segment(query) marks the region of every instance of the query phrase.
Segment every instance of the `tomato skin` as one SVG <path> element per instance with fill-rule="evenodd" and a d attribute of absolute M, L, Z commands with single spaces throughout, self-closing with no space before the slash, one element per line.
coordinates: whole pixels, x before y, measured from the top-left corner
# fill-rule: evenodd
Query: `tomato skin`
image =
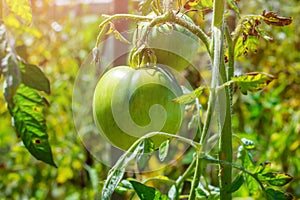
<path fill-rule="evenodd" d="M 200 39 L 192 33 L 186 28 L 176 24 L 170 24 L 161 24 L 156 26 L 151 29 L 147 38 L 146 43 L 150 48 L 154 50 L 157 59 L 157 63 L 160 64 L 166 65 L 178 71 L 182 71 L 191 64 L 197 53 L 198 49 L 200 45 Z M 144 44 L 140 37 L 146 32 L 147 26 L 151 23 L 147 22 L 142 22 L 138 24 L 138 27 L 134 34 L 133 41 L 134 44 Z M 181 13 L 177 14 L 182 17 L 187 21 L 191 23 L 194 23 L 191 18 Z M 156 16 L 153 12 L 148 16 Z"/>
<path fill-rule="evenodd" d="M 93 113 L 95 122 L 101 133 L 112 145 L 123 150 L 127 150 L 136 140 L 147 133 L 152 132 L 159 131 L 176 134 L 180 127 L 183 114 L 183 107 L 171 100 L 182 95 L 181 89 L 177 82 L 169 75 L 162 70 L 157 68 L 142 68 L 134 69 L 127 66 L 118 66 L 106 72 L 99 81 L 95 89 L 93 101 Z M 156 149 L 167 138 L 155 135 L 152 139 Z"/>

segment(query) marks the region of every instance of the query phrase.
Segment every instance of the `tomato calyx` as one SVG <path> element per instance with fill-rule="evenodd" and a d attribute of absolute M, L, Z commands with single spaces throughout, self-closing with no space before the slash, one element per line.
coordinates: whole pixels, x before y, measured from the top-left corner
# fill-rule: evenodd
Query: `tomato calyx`
<path fill-rule="evenodd" d="M 154 52 L 151 48 L 148 48 L 144 45 L 142 45 L 142 46 L 138 48 L 136 47 L 131 50 L 129 56 L 128 60 L 129 66 L 133 68 L 148 67 L 156 64 L 157 60 L 157 59 Z"/>

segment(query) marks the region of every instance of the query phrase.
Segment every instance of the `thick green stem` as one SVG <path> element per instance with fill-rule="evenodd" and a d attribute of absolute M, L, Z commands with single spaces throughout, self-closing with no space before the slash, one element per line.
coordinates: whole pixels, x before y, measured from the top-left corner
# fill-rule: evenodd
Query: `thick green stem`
<path fill-rule="evenodd" d="M 196 166 L 194 175 L 191 187 L 192 189 L 190 191 L 189 198 L 187 199 L 192 200 L 196 199 L 196 188 L 197 188 L 199 184 L 202 171 L 202 162 L 203 162 L 200 155 L 201 155 L 201 151 L 199 151 L 198 153 L 197 151 L 196 158 Z"/>
<path fill-rule="evenodd" d="M 219 159 L 228 162 L 232 162 L 232 142 L 231 119 L 231 101 L 229 88 L 225 87 L 224 89 L 218 92 L 218 101 L 219 101 L 217 113 L 218 119 L 218 124 L 220 132 L 219 148 Z M 214 1 L 213 26 L 212 28 L 213 32 L 213 48 L 214 52 L 213 67 L 213 73 L 216 69 L 221 76 L 219 79 L 216 73 L 214 78 L 218 78 L 218 81 L 222 81 L 221 83 L 219 82 L 218 85 L 223 83 L 227 81 L 227 77 L 224 62 L 224 54 L 223 50 L 224 36 L 224 19 L 223 19 L 225 4 L 226 0 L 220 0 Z M 219 163 L 220 187 L 220 199 L 228 200 L 232 199 L 231 194 L 226 192 L 225 189 L 231 183 L 232 173 L 232 166 Z"/>

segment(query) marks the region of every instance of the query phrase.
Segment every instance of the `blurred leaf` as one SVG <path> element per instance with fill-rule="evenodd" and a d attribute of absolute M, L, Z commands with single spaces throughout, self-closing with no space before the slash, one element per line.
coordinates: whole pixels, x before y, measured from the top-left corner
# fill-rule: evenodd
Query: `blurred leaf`
<path fill-rule="evenodd" d="M 270 170 L 271 162 L 266 161 L 266 162 L 261 163 L 260 165 L 255 168 L 254 173 L 255 174 L 261 173 L 265 171 L 266 169 L 267 171 Z"/>
<path fill-rule="evenodd" d="M 93 168 L 85 163 L 84 166 L 84 167 L 87 171 L 89 175 L 91 181 L 92 187 L 94 191 L 97 191 L 99 182 L 98 174 L 96 173 L 98 173 L 96 169 Z"/>
<path fill-rule="evenodd" d="M 136 181 L 130 181 L 134 189 L 141 200 L 168 200 L 168 197 L 165 195 L 164 195 L 159 191 L 152 187 L 150 187 Z"/>
<path fill-rule="evenodd" d="M 228 193 L 232 193 L 238 190 L 242 185 L 244 181 L 244 178 L 242 173 L 239 173 L 233 181 L 228 187 L 226 190 Z"/>
<path fill-rule="evenodd" d="M 259 174 L 258 173 L 258 177 L 261 181 L 265 181 L 267 182 L 271 185 L 276 186 L 283 186 L 287 184 L 291 181 L 292 181 L 293 177 L 288 174 L 284 173 L 272 172 L 267 172 L 269 173 Z"/>
<path fill-rule="evenodd" d="M 175 185 L 172 185 L 168 192 L 168 197 L 171 199 L 175 199 L 177 195 L 177 190 Z"/>
<path fill-rule="evenodd" d="M 24 20 L 26 25 L 30 25 L 32 21 L 32 15 L 31 4 L 29 0 L 17 0 L 19 1 L 11 0 L 6 0 L 6 1 L 8 5 L 10 10 L 15 14 L 20 17 Z"/>
<path fill-rule="evenodd" d="M 8 103 L 13 104 L 13 97 L 15 94 L 15 93 L 21 82 L 21 74 L 20 69 L 16 60 L 13 55 L 9 53 L 1 60 L 2 72 L 4 76 L 5 80 L 5 85 L 4 94 L 5 98 Z"/>
<path fill-rule="evenodd" d="M 146 15 L 150 13 L 151 9 L 151 7 L 153 0 L 144 0 L 142 1 L 141 1 L 139 5 L 139 10 L 143 13 L 141 14 Z"/>
<path fill-rule="evenodd" d="M 274 189 L 270 187 L 266 187 L 268 188 L 265 188 L 265 191 L 267 195 L 267 199 L 270 200 L 291 200 L 295 198 L 290 194 L 283 191 Z"/>
<path fill-rule="evenodd" d="M 241 141 L 242 141 L 245 148 L 246 149 L 250 150 L 255 148 L 255 143 L 252 141 L 248 139 L 244 138 L 242 138 Z"/>
<path fill-rule="evenodd" d="M 203 8 L 211 8 L 213 7 L 213 3 L 212 0 L 189 0 L 185 3 L 184 8 L 188 10 L 193 9 L 198 9 L 199 11 Z"/>
<path fill-rule="evenodd" d="M 207 191 L 206 191 L 202 188 L 197 187 L 196 190 L 196 198 L 199 199 L 206 199 L 209 197 L 207 195 Z"/>
<path fill-rule="evenodd" d="M 118 185 L 122 179 L 125 172 L 125 169 L 129 162 L 130 162 L 138 156 L 138 154 L 142 152 L 143 150 L 144 145 L 143 142 L 133 148 L 132 152 L 127 151 L 122 155 L 114 166 L 109 172 L 106 180 L 105 181 L 102 192 L 102 200 L 109 200 L 115 189 Z"/>
<path fill-rule="evenodd" d="M 185 94 L 179 97 L 172 100 L 173 102 L 181 104 L 187 104 L 191 103 L 202 94 L 202 93 L 205 88 L 205 87 L 201 86 L 203 87 L 200 87 L 191 92 L 192 93 Z"/>
<path fill-rule="evenodd" d="M 227 0 L 227 2 L 231 9 L 233 9 L 237 14 L 239 18 L 240 16 L 240 11 L 238 7 L 236 2 L 234 1 L 236 0 Z"/>
<path fill-rule="evenodd" d="M 13 118 L 13 123 L 17 133 L 20 135 L 23 142 L 25 146 L 33 156 L 37 159 L 56 167 L 55 163 L 54 163 L 50 146 L 48 140 L 48 135 L 46 131 L 46 124 L 45 117 L 43 112 L 45 105 L 45 99 L 39 95 L 37 91 L 26 86 L 21 83 L 13 97 L 13 102 L 9 102 L 8 107 Z"/>
<path fill-rule="evenodd" d="M 169 148 L 169 140 L 167 140 L 162 143 L 161 144 L 159 148 L 159 157 L 160 161 L 164 161 L 168 154 Z"/>
<path fill-rule="evenodd" d="M 19 66 L 21 66 L 21 71 L 22 83 L 23 83 L 29 87 L 33 88 L 34 89 L 46 92 L 48 94 L 50 94 L 50 83 L 48 79 L 45 75 L 40 68 L 34 65 L 26 63 L 23 63 Z"/>
<path fill-rule="evenodd" d="M 271 81 L 275 79 L 275 77 L 269 74 L 261 72 L 250 72 L 252 73 L 247 73 L 236 77 L 232 77 L 232 80 L 236 83 L 243 94 L 247 94 L 248 91 L 252 92 L 256 92 L 262 89 L 268 85 Z"/>
<path fill-rule="evenodd" d="M 2 71 L 3 67 L 2 60 L 5 56 L 5 52 L 7 47 L 6 32 L 6 28 L 4 24 L 3 25 L 1 21 L 0 23 L 0 77 L 1 79 Z"/>
<path fill-rule="evenodd" d="M 284 26 L 288 25 L 292 23 L 292 19 L 291 18 L 283 17 L 278 16 L 276 13 L 272 12 L 273 11 L 268 12 L 265 10 L 263 10 L 262 17 L 263 15 L 263 20 L 266 24 L 270 25 L 279 26 Z"/>

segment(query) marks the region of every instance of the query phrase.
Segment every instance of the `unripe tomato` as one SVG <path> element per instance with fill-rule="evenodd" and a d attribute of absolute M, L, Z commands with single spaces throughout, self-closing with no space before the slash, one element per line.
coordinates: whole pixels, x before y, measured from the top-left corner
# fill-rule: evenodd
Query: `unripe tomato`
<path fill-rule="evenodd" d="M 163 69 L 157 67 L 149 68 L 151 67 L 134 69 L 127 66 L 118 66 L 106 72 L 100 79 L 95 89 L 93 101 L 93 113 L 95 121 L 102 135 L 113 145 L 121 149 L 126 150 L 140 137 L 150 132 L 154 132 L 158 131 L 176 134 L 180 127 L 183 115 L 183 107 L 179 104 L 172 102 L 172 99 L 182 95 L 182 91 L 175 78 L 168 72 Z M 167 137 L 155 136 L 151 139 L 154 143 L 156 149 Z"/>
<path fill-rule="evenodd" d="M 184 69 L 189 66 L 195 57 L 200 44 L 199 38 L 197 37 L 186 28 L 176 24 L 170 23 L 164 23 L 166 24 L 161 24 L 154 27 L 150 30 L 149 34 L 146 38 L 146 43 L 149 48 L 153 49 L 157 59 L 157 63 L 169 66 L 178 71 L 182 71 Z M 138 24 L 138 27 L 134 34 L 133 39 L 134 46 L 135 45 L 143 44 L 142 37 L 146 30 L 150 22 L 142 22 Z M 177 14 L 183 17 L 187 22 L 193 23 L 192 19 L 185 15 L 181 13 Z M 156 16 L 153 12 L 148 16 Z"/>

